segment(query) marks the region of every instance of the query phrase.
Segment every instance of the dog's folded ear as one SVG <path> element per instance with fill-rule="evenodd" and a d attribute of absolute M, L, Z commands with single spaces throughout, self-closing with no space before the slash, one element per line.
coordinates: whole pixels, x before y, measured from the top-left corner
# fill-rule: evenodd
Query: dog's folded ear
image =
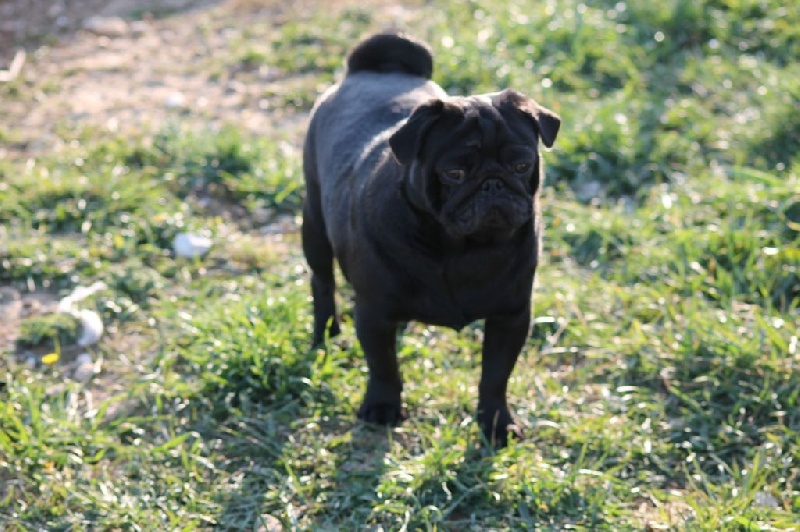
<path fill-rule="evenodd" d="M 404 165 L 410 164 L 419 153 L 426 132 L 441 115 L 444 108 L 444 102 L 439 99 L 433 99 L 416 107 L 408 119 L 389 139 L 390 146 L 397 160 Z"/>
<path fill-rule="evenodd" d="M 561 124 L 561 119 L 555 112 L 540 105 L 535 101 L 522 94 L 512 90 L 507 90 L 500 93 L 499 97 L 514 106 L 532 119 L 536 126 L 540 137 L 545 146 L 549 148 L 554 144 Z"/>

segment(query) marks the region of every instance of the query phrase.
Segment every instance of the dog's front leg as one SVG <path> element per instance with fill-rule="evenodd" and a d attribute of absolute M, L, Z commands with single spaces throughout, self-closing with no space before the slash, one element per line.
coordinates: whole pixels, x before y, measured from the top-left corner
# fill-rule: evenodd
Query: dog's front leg
<path fill-rule="evenodd" d="M 404 419 L 401 402 L 402 380 L 399 371 L 396 350 L 397 332 L 398 324 L 383 317 L 382 313 L 366 305 L 357 303 L 355 311 L 356 332 L 366 357 L 369 373 L 367 389 L 363 402 L 358 412 L 358 417 L 367 422 L 385 425 L 396 425 Z"/>
<path fill-rule="evenodd" d="M 515 425 L 507 404 L 507 384 L 519 354 L 529 334 L 530 322 L 530 306 L 523 311 L 510 316 L 486 318 L 482 358 L 482 371 L 479 389 L 478 419 L 486 439 L 495 446 L 502 447 L 506 445 L 509 432 L 518 437 L 522 437 L 519 427 Z"/>

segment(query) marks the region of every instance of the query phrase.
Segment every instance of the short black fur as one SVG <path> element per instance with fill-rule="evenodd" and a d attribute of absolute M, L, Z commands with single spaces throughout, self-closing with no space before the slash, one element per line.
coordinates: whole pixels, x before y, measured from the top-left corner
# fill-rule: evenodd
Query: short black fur
<path fill-rule="evenodd" d="M 352 50 L 347 59 L 348 74 L 363 71 L 388 72 L 404 72 L 408 74 L 426 79 L 431 79 L 433 71 L 433 59 L 429 48 L 426 44 L 411 37 L 397 33 L 382 33 L 373 36 L 361 42 Z"/>

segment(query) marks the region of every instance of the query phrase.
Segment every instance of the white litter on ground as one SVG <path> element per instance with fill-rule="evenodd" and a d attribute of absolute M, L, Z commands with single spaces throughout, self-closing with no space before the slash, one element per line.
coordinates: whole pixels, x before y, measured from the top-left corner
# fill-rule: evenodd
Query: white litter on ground
<path fill-rule="evenodd" d="M 76 287 L 73 292 L 60 301 L 58 307 L 58 312 L 65 313 L 72 313 L 77 310 L 75 304 L 82 301 L 98 292 L 107 289 L 107 284 L 99 280 L 88 287 Z"/>
<path fill-rule="evenodd" d="M 97 312 L 85 309 L 78 311 L 76 317 L 81 321 L 81 334 L 77 341 L 78 345 L 83 346 L 88 346 L 97 343 L 102 336 L 104 331 L 104 325 L 100 316 Z"/>
<path fill-rule="evenodd" d="M 67 296 L 60 301 L 58 307 L 58 312 L 68 314 L 80 321 L 81 327 L 81 333 L 77 343 L 81 346 L 88 346 L 97 343 L 102 336 L 104 331 L 104 325 L 100 316 L 97 312 L 85 309 L 78 309 L 77 304 L 94 294 L 108 287 L 104 282 L 97 282 L 88 287 L 77 287 Z"/>
<path fill-rule="evenodd" d="M 206 254 L 210 249 L 212 245 L 212 239 L 199 235 L 188 233 L 181 233 L 175 236 L 173 247 L 176 257 L 191 258 L 200 257 Z"/>

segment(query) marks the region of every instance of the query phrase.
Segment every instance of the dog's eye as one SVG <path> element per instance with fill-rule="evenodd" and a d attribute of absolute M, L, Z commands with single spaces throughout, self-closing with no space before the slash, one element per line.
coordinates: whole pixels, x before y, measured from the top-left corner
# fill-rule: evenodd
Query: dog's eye
<path fill-rule="evenodd" d="M 465 176 L 464 170 L 458 169 L 453 169 L 442 172 L 442 175 L 446 181 L 454 183 L 461 183 Z"/>
<path fill-rule="evenodd" d="M 524 162 L 520 163 L 516 163 L 513 167 L 514 172 L 522 174 L 522 173 L 526 173 L 530 168 L 531 167 L 530 163 Z"/>

